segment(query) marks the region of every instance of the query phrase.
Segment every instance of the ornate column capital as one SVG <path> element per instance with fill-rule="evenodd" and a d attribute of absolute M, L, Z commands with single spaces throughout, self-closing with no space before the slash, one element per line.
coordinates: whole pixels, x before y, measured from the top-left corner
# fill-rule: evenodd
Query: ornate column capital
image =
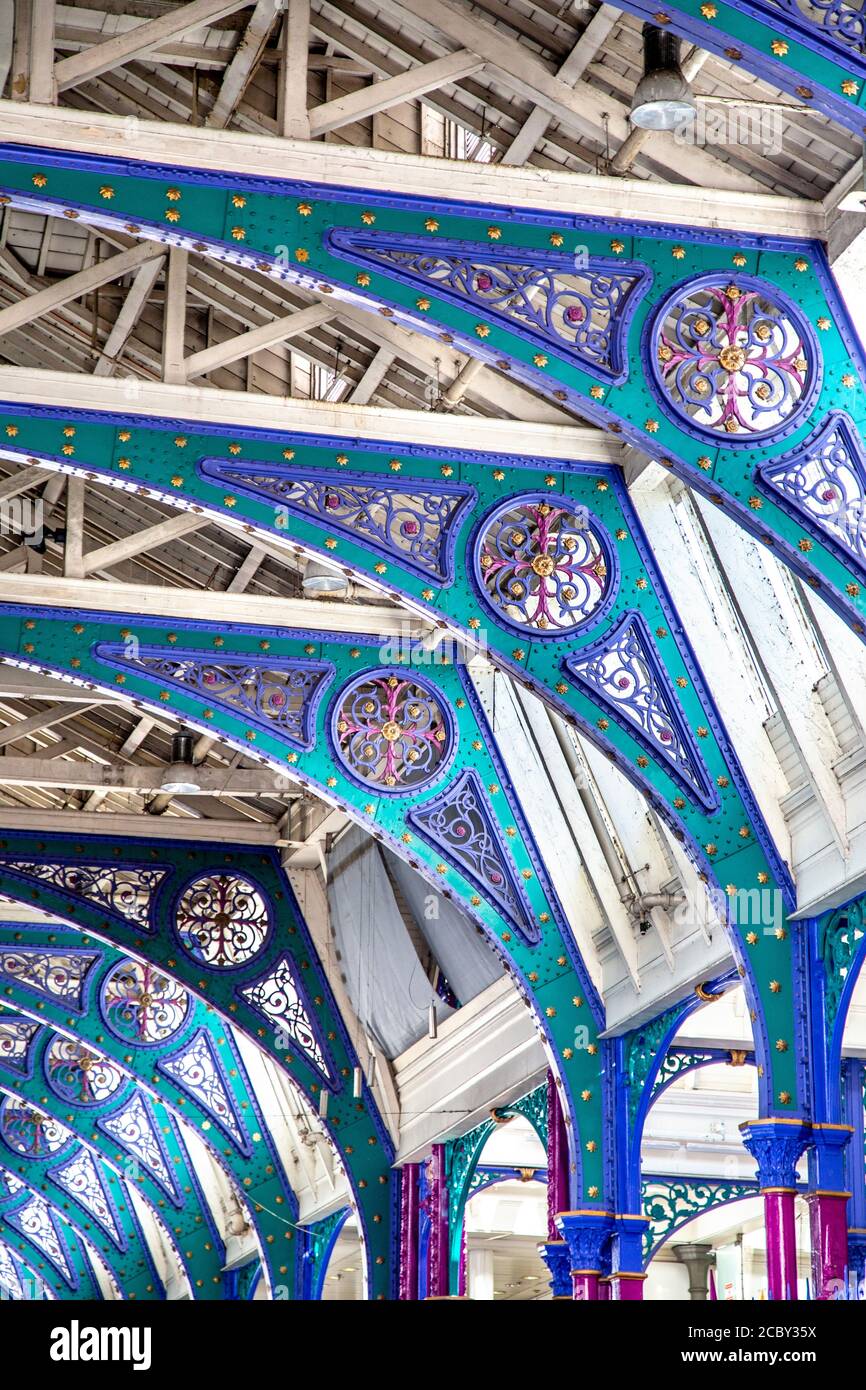
<path fill-rule="evenodd" d="M 546 1242 L 538 1246 L 539 1252 L 550 1273 L 550 1282 L 553 1299 L 572 1299 L 571 1258 L 568 1243 L 564 1240 Z"/>
<path fill-rule="evenodd" d="M 571 1273 L 603 1273 L 607 1262 L 608 1249 L 613 1229 L 613 1218 L 611 1213 L 588 1210 L 558 1213 L 555 1219 L 556 1226 L 568 1248 Z"/>
<path fill-rule="evenodd" d="M 708 1273 L 715 1261 L 715 1253 L 712 1245 L 707 1243 L 682 1243 L 671 1246 L 675 1258 L 687 1268 L 689 1280 L 689 1296 L 691 1301 L 708 1301 Z"/>
<path fill-rule="evenodd" d="M 770 1119 L 760 1119 L 744 1123 L 740 1128 L 744 1145 L 757 1163 L 757 1177 L 762 1190 L 773 1189 L 795 1190 L 797 1183 L 797 1165 L 810 1140 L 812 1127 L 800 1120 Z"/>

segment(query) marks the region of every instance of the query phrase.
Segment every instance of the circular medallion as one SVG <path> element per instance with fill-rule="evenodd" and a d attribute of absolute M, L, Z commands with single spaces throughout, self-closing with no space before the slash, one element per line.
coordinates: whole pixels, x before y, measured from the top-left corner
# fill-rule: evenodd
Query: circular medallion
<path fill-rule="evenodd" d="M 247 879 L 231 875 L 216 874 L 197 879 L 186 888 L 178 903 L 176 915 L 176 929 L 181 944 L 195 959 L 208 966 L 223 969 L 244 965 L 260 952 L 268 939 L 271 924 L 269 910 L 259 890 Z"/>
<path fill-rule="evenodd" d="M 7 1145 L 16 1153 L 32 1158 L 48 1157 L 63 1148 L 71 1138 L 71 1132 L 52 1117 L 37 1109 L 22 1097 L 8 1097 L 0 1110 L 0 1132 Z"/>
<path fill-rule="evenodd" d="M 591 516 L 567 498 L 551 496 L 516 498 L 496 510 L 482 525 L 475 543 L 476 578 L 487 603 L 510 625 L 543 637 L 560 637 L 573 631 L 594 616 L 611 592 L 611 563 L 604 535 Z"/>
<path fill-rule="evenodd" d="M 102 1009 L 108 1025 L 120 1039 L 142 1045 L 156 1045 L 175 1035 L 185 1023 L 190 1007 L 190 996 L 179 984 L 160 972 L 157 967 L 132 960 L 126 960 L 115 966 L 106 979 L 102 992 Z"/>
<path fill-rule="evenodd" d="M 399 793 L 418 789 L 431 781 L 447 765 L 453 746 L 451 726 L 441 697 L 423 681 L 406 673 L 383 670 L 370 673 L 353 682 L 337 697 L 332 718 L 333 742 L 340 760 L 355 780 L 387 793 Z"/>
<path fill-rule="evenodd" d="M 50 1044 L 45 1055 L 45 1072 L 52 1089 L 63 1099 L 81 1105 L 93 1105 L 105 1101 L 124 1084 L 124 1075 L 112 1061 L 94 1053 L 83 1043 L 57 1035 Z"/>
<path fill-rule="evenodd" d="M 664 401 L 692 432 L 724 435 L 744 443 L 789 427 L 810 402 L 820 382 L 817 346 L 808 327 L 794 308 L 775 289 L 749 277 L 736 276 L 729 280 L 710 275 L 679 289 L 661 308 L 651 336 L 652 371 Z"/>

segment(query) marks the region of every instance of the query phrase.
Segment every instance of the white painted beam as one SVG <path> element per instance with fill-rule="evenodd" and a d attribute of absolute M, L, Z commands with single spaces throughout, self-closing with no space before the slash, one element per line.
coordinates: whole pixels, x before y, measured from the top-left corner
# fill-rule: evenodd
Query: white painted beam
<path fill-rule="evenodd" d="M 76 836 L 95 835 L 105 837 L 108 825 L 113 835 L 151 840 L 206 842 L 222 844 L 229 842 L 241 845 L 274 846 L 277 828 L 254 823 L 248 820 L 207 820 L 190 817 L 170 816 L 159 818 L 113 812 L 108 821 L 105 814 L 10 807 L 0 806 L 0 827 L 9 830 L 68 833 L 73 829 Z"/>
<path fill-rule="evenodd" d="M 56 88 L 54 78 L 54 45 L 56 0 L 34 0 L 32 11 L 30 47 L 30 75 L 29 96 L 30 102 L 53 104 L 56 100 Z"/>
<path fill-rule="evenodd" d="M 69 701 L 53 706 L 46 710 L 19 720 L 0 730 L 0 748 L 60 724 L 72 717 L 85 712 L 93 707 L 93 701 Z M 0 760 L 1 767 L 4 760 Z"/>
<path fill-rule="evenodd" d="M 279 137 L 226 131 L 215 138 L 214 132 L 186 125 L 140 120 L 136 121 L 135 158 L 182 168 L 268 177 L 274 176 L 363 192 L 392 193 L 396 186 L 406 195 L 533 209 L 573 217 L 576 210 L 590 209 L 595 217 L 627 218 L 673 225 L 681 231 L 691 226 L 797 237 L 824 237 L 827 225 L 824 207 L 809 200 L 757 192 L 735 192 L 720 188 L 561 172 L 557 170 L 463 163 L 381 150 L 366 150 L 362 161 L 353 147 L 288 141 Z M 129 133 L 125 118 L 65 108 L 61 114 L 26 102 L 0 102 L 0 127 L 6 142 L 63 152 L 129 157 Z"/>
<path fill-rule="evenodd" d="M 105 763 L 59 758 L 22 757 L 7 755 L 0 757 L 0 784 L 49 787 L 91 791 L 150 793 L 160 791 L 167 770 L 165 765 L 142 766 L 116 762 Z M 224 769 L 199 766 L 194 774 L 202 795 L 225 795 L 233 797 L 277 795 L 283 798 L 301 793 L 288 790 L 285 783 L 292 778 L 290 773 L 277 773 L 267 768 L 241 769 Z M 184 792 L 184 800 L 200 793 Z"/>
<path fill-rule="evenodd" d="M 205 122 L 209 128 L 224 129 L 230 122 L 267 44 L 269 35 L 282 5 L 282 0 L 258 0 L 245 31 L 225 72 L 217 99 Z"/>
<path fill-rule="evenodd" d="M 601 4 L 575 46 L 557 72 L 557 79 L 561 82 L 573 85 L 584 73 L 620 17 L 622 12 L 611 5 Z M 520 165 L 525 163 L 543 136 L 550 122 L 550 114 L 540 105 L 529 116 L 502 157 L 502 163 L 508 165 Z"/>
<path fill-rule="evenodd" d="M 249 357 L 261 350 L 305 333 L 333 319 L 336 315 L 337 305 L 324 303 L 313 305 L 276 319 L 269 323 L 202 350 L 184 359 L 183 370 L 187 380 L 207 374 L 234 361 Z"/>
<path fill-rule="evenodd" d="M 143 265 L 136 272 L 121 309 L 107 338 L 94 371 L 95 376 L 110 376 L 128 341 L 163 269 L 164 257 L 158 257 Z"/>
<path fill-rule="evenodd" d="M 485 65 L 485 60 L 477 54 L 461 49 L 455 53 L 409 69 L 404 72 L 323 104 L 309 113 L 310 135 L 316 137 L 389 108 L 401 102 L 415 99 L 426 93 L 479 72 Z"/>
<path fill-rule="evenodd" d="M 94 265 L 24 298 L 12 305 L 0 310 L 0 336 L 8 334 L 59 307 L 86 294 L 102 285 L 118 278 L 163 254 L 162 249 L 156 243 L 144 242 L 126 251 Z"/>
<path fill-rule="evenodd" d="M 79 578 L 106 570 L 169 542 L 202 529 L 209 524 L 209 518 L 185 511 L 134 534 L 88 552 L 82 557 Z"/>
<path fill-rule="evenodd" d="M 190 4 L 179 6 L 155 19 L 146 22 L 56 63 L 54 71 L 58 91 L 61 92 L 155 50 L 169 40 L 178 38 L 192 30 L 200 28 L 251 4 L 253 0 L 194 0 Z"/>
<path fill-rule="evenodd" d="M 188 250 L 174 246 L 169 249 L 166 281 L 163 334 L 162 371 L 163 380 L 172 383 L 182 383 L 185 379 L 185 338 L 188 267 Z"/>
<path fill-rule="evenodd" d="M 127 585 L 106 581 L 61 579 L 40 575 L 8 574 L 3 577 L 3 602 L 39 607 L 47 605 L 60 609 L 83 609 L 122 614 L 163 617 L 168 621 L 190 619 L 217 625 L 224 621 L 281 628 L 298 628 L 349 634 L 369 632 L 385 636 L 408 632 L 420 637 L 430 626 L 398 609 L 364 604 L 346 604 L 330 601 L 181 589 L 147 585 Z"/>
<path fill-rule="evenodd" d="M 366 441 L 437 446 L 445 448 L 597 462 L 619 463 L 623 446 L 608 432 L 581 425 L 553 425 L 387 408 L 284 399 L 258 394 L 223 391 L 205 387 L 138 381 L 124 382 L 122 410 L 126 416 L 152 416 L 231 427 L 240 424 L 262 429 L 356 436 Z M 117 384 L 109 380 L 80 375 L 0 366 L 0 405 L 40 404 L 68 411 L 72 402 L 77 408 L 112 413 L 118 410 Z"/>
<path fill-rule="evenodd" d="M 295 140 L 309 140 L 310 130 L 307 108 L 307 94 L 310 29 L 310 0 L 288 0 L 282 35 L 282 56 L 278 84 L 277 123 L 280 136 Z"/>
<path fill-rule="evenodd" d="M 349 398 L 350 405 L 367 405 L 372 400 L 388 373 L 397 354 L 386 347 L 381 347 L 366 370 Z"/>

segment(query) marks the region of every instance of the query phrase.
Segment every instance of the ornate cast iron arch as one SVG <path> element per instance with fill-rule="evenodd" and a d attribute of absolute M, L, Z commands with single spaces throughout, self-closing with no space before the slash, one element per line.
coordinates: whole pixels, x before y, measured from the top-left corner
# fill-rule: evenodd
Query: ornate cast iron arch
<path fill-rule="evenodd" d="M 763 445 L 745 422 L 736 427 L 753 438 L 749 450 L 732 448 L 726 431 L 702 451 L 685 426 L 689 417 L 659 416 L 650 363 L 640 356 L 645 323 L 684 275 L 699 288 L 710 275 L 728 304 L 749 302 L 749 285 L 758 284 L 768 299 L 793 302 L 801 324 L 817 323 L 821 342 L 803 343 L 804 353 L 771 356 L 780 343 L 777 319 L 768 340 L 716 341 L 713 360 L 727 347 L 729 364 L 703 378 L 713 390 L 743 390 L 759 411 L 770 407 L 756 395 L 756 386 L 793 381 L 804 372 L 810 377 L 804 401 L 822 376 L 814 407 L 799 411 L 791 442 L 800 447 L 833 410 L 849 410 L 862 437 L 865 419 L 860 348 L 818 242 L 621 222 L 612 237 L 610 222 L 483 205 L 428 203 L 414 196 L 359 194 L 304 183 L 179 169 L 153 164 L 5 147 L 2 171 L 8 203 L 183 246 L 348 300 L 377 306 L 388 316 L 448 341 L 568 403 L 651 452 L 729 511 L 826 597 L 862 637 L 866 631 L 862 567 L 840 564 L 823 542 L 822 518 L 812 515 L 804 497 L 794 525 L 770 494 L 756 491 L 762 465 L 774 451 L 772 432 L 763 431 Z M 599 344 L 624 337 L 624 359 L 633 368 L 626 379 L 612 384 L 599 365 Z M 457 237 L 465 270 L 443 285 L 438 244 L 449 246 Z M 609 297 L 632 264 L 653 275 L 646 292 Z M 593 351 L 575 361 L 574 342 L 590 322 Z M 866 485 L 861 445 L 850 470 L 861 499 Z M 503 314 L 497 290 L 504 263 L 513 291 Z M 624 268 L 604 282 L 600 257 Z M 407 252 L 415 267 L 411 283 L 404 270 Z M 375 263 L 367 261 L 371 238 L 378 249 Z M 333 229 L 341 229 L 339 258 L 333 240 Z"/>
<path fill-rule="evenodd" d="M 149 932 L 105 904 L 104 894 L 95 902 L 80 892 L 82 881 L 71 887 L 68 873 L 112 861 L 99 842 L 77 841 L 70 836 L 21 838 L 11 833 L 0 848 L 0 872 L 10 896 L 38 903 L 101 940 L 152 964 L 198 999 L 210 998 L 201 1010 L 217 1009 L 266 1050 L 313 1103 L 326 1079 L 314 1061 L 302 1063 L 300 1073 L 295 1058 L 302 1042 L 313 1049 L 315 1036 L 322 1036 L 336 1092 L 326 1125 L 353 1188 L 367 1247 L 372 1296 L 385 1296 L 391 1279 L 389 1173 L 390 1142 L 366 1088 L 363 1102 L 348 1101 L 345 1078 L 351 1075 L 355 1057 L 324 980 L 293 895 L 271 856 L 239 848 L 228 853 L 184 844 L 151 851 L 167 867 L 150 907 Z M 258 954 L 243 967 L 248 971 L 240 982 L 237 972 L 214 971 L 202 982 L 202 964 L 171 948 L 168 915 L 191 874 L 225 870 L 226 862 L 246 878 L 270 885 L 269 898 L 279 901 L 286 940 L 269 939 L 267 959 Z M 276 1221 L 265 1237 L 271 1284 L 283 1282 L 297 1260 L 295 1244 L 287 1266 L 280 1263 L 283 1238 L 296 1234 L 271 1207 L 284 1198 L 268 1176 L 260 1204 Z M 241 1002 L 240 985 L 261 994 L 262 968 L 268 961 L 277 981 L 263 996 L 262 1009 Z M 124 865 L 152 862 L 150 847 L 126 845 Z M 287 1012 L 292 999 L 308 997 L 301 976 L 311 980 L 310 1013 Z M 285 1026 L 291 1053 L 277 1044 L 276 1033 Z M 38 862 L 41 870 L 28 880 L 21 866 Z M 246 1193 L 251 1180 L 248 1172 L 240 1180 L 239 1189 Z M 53 864 L 60 871 L 54 882 L 44 871 Z M 174 1079 L 160 1068 L 161 1084 L 169 1085 Z M 311 1022 L 313 1008 L 326 1025 Z M 170 1054 L 178 1045 L 173 1038 L 165 1046 Z M 315 1030 L 308 1035 L 301 1028 L 302 1021 Z M 112 1036 L 106 1027 L 103 1042 Z"/>

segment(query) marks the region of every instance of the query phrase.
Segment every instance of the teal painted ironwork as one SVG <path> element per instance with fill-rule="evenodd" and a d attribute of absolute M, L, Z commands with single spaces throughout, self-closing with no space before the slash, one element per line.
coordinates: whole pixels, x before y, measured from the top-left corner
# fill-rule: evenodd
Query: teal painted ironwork
<path fill-rule="evenodd" d="M 101 952 L 104 941 L 160 967 L 168 979 L 178 980 L 193 1002 L 185 1033 L 174 1034 L 156 1054 L 149 1043 L 137 1049 L 128 1038 L 115 1038 L 102 1013 L 91 1008 L 86 1019 L 72 1017 L 77 1035 L 92 1036 L 95 1048 L 118 1057 L 125 1070 L 143 1065 L 154 1089 L 188 1110 L 193 1100 L 164 1064 L 178 1049 L 179 1038 L 192 1036 L 197 1026 L 217 1027 L 216 1048 L 220 1051 L 221 1023 L 230 1021 L 267 1050 L 317 1107 L 322 1075 L 285 1031 L 297 1025 L 287 1016 L 284 1028 L 246 1001 L 236 988 L 239 981 L 253 987 L 264 969 L 293 961 L 299 988 L 307 989 L 336 1085 L 341 1085 L 329 1113 L 329 1128 L 357 1196 L 368 1246 L 372 1296 L 387 1296 L 390 1277 L 390 1176 L 384 1136 L 366 1091 L 363 1101 L 350 1101 L 343 1085 L 355 1062 L 292 896 L 274 856 L 257 851 L 181 843 L 156 847 L 96 837 L 19 837 L 11 833 L 0 843 L 0 874 L 10 897 L 32 902 L 77 924 L 79 946 L 92 933 Z M 191 951 L 180 949 L 177 927 L 187 885 L 211 874 L 227 873 L 260 886 L 278 923 L 261 955 L 256 955 L 245 970 L 209 973 Z M 269 1283 L 294 1286 L 296 1232 L 289 1219 L 294 1206 L 273 1154 L 250 1138 L 251 1157 L 239 1165 L 238 1191 L 255 1208 L 268 1263 Z M 93 885 L 88 866 L 101 865 L 107 878 L 120 860 L 124 873 L 158 867 L 163 876 L 145 926 L 125 914 L 125 905 Z M 62 928 L 44 932 L 30 928 L 18 931 L 15 944 L 68 949 L 72 937 Z M 235 1090 L 238 1114 L 251 1107 L 251 1095 L 243 1089 Z M 61 1031 L 70 1028 L 69 1000 L 62 1004 Z M 5 981 L 0 967 L 0 984 L 9 998 L 17 987 Z M 21 987 L 16 1003 L 28 1010 L 27 991 Z M 38 1018 L 47 1013 L 49 1002 L 42 997 Z M 202 1115 L 199 1124 L 211 1123 L 213 1115 Z"/>
<path fill-rule="evenodd" d="M 12 1198 L 0 1203 L 0 1231 L 4 1235 L 5 1243 L 26 1265 L 34 1279 L 41 1280 L 57 1299 L 80 1299 L 99 1300 L 101 1295 L 85 1240 L 80 1233 L 53 1204 L 34 1189 L 18 1180 Z"/>
<path fill-rule="evenodd" d="M 174 629 L 81 614 L 83 621 L 48 617 L 0 620 L 0 652 L 23 636 L 34 650 L 23 655 L 83 680 L 115 687 L 119 675 L 127 694 L 207 730 L 219 728 L 230 742 L 288 771 L 301 785 L 308 785 L 385 837 L 442 892 L 454 896 L 497 944 L 536 1006 L 570 1089 L 572 1112 L 596 1147 L 587 1153 L 583 1171 L 587 1200 L 599 1200 L 602 1186 L 600 1050 L 586 986 L 577 972 L 573 944 L 555 906 L 517 803 L 488 747 L 489 736 L 462 670 L 441 662 L 425 671 L 425 681 L 434 684 L 457 739 L 461 766 L 474 768 L 484 792 L 490 823 L 499 827 L 510 865 L 540 939 L 533 945 L 502 918 L 493 898 L 482 897 L 476 878 L 464 878 L 456 855 L 447 863 L 440 846 L 417 831 L 413 816 L 438 793 L 435 781 L 408 800 L 374 784 L 364 789 L 332 753 L 331 730 L 339 689 L 380 668 L 378 645 L 333 634 L 286 638 L 281 632 L 243 631 L 214 638 L 206 627 L 183 625 L 184 651 L 198 650 L 203 662 L 217 652 L 220 660 L 260 655 L 266 643 L 269 665 L 326 660 L 334 669 L 333 684 L 317 708 L 314 747 L 303 752 L 277 732 L 250 729 L 246 716 L 186 688 L 175 690 L 130 665 L 120 672 L 99 658 L 100 643 L 123 643 L 133 624 L 141 642 L 172 655 L 181 624 Z M 316 1104 L 321 1074 L 295 1053 L 279 1049 L 274 1032 L 238 990 L 237 979 L 256 978 L 264 967 L 257 960 L 209 986 L 208 995 L 287 1069 Z M 165 965 L 195 995 L 201 975 L 182 950 L 171 950 L 172 920 L 164 915 L 164 928 L 149 938 L 132 928 L 123 918 L 97 914 L 100 935 Z M 352 1143 L 354 1154 L 368 1156 L 381 1144 L 374 1128 L 362 1129 L 359 1143 L 347 1128 L 364 1123 L 341 1078 L 345 1068 L 336 1057 L 337 1082 L 328 1112 L 341 1120 L 335 1134 L 337 1145 Z M 270 886 L 269 895 L 281 894 L 290 938 L 292 933 L 288 891 L 268 856 L 232 851 L 232 871 Z M 314 993 L 312 957 L 304 955 L 298 963 L 298 980 L 311 980 L 305 991 L 320 1035 L 332 1053 L 338 1041 L 338 1027 L 324 1017 L 325 995 Z M 362 1197 L 384 1223 L 388 1210 L 379 1175 L 389 1181 L 386 1166 L 371 1167 Z M 69 917 L 69 905 L 59 906 L 52 886 L 41 881 L 35 889 L 39 902 Z M 8 836 L 0 844 L 0 867 L 20 853 L 21 838 Z M 586 1019 L 587 1046 L 575 1048 L 575 1026 Z M 184 867 L 190 851 L 171 849 L 167 862 Z M 80 845 L 82 858 L 93 857 L 92 847 Z M 193 859 L 206 865 L 206 853 L 200 850 Z M 278 947 L 271 942 L 271 961 L 278 959 Z M 19 885 L 3 890 L 20 895 Z"/>
<path fill-rule="evenodd" d="M 545 1083 L 515 1101 L 499 1108 L 472 1130 L 456 1138 L 446 1141 L 445 1148 L 446 1179 L 448 1191 L 449 1239 L 449 1286 L 452 1293 L 458 1292 L 459 1272 L 466 1206 L 473 1193 L 479 1162 L 485 1145 L 498 1126 L 516 1116 L 521 1116 L 529 1122 L 543 1146 L 547 1148 L 548 1132 L 547 1087 Z"/>
<path fill-rule="evenodd" d="M 304 1228 L 304 1248 L 302 1257 L 304 1264 L 303 1283 L 304 1295 L 307 1299 L 318 1300 L 322 1299 L 323 1287 L 328 1265 L 336 1239 L 349 1214 L 348 1208 L 342 1208 Z"/>
<path fill-rule="evenodd" d="M 355 303 L 373 304 L 388 316 L 490 362 L 632 439 L 724 506 L 837 605 L 861 636 L 866 633 L 862 551 L 827 523 L 827 504 L 815 508 L 805 496 L 793 508 L 764 477 L 761 466 L 778 460 L 780 439 L 793 452 L 824 427 L 835 411 L 845 413 L 863 440 L 866 411 L 859 348 L 819 243 L 773 238 L 508 211 L 493 205 L 464 208 L 397 196 L 334 194 L 306 184 L 216 175 L 7 147 L 0 178 L 8 203 L 195 249 Z M 716 351 L 695 389 L 706 427 L 673 400 L 682 387 L 680 353 L 659 362 L 664 317 L 693 286 L 702 295 L 709 283 L 717 287 L 718 308 L 732 284 L 739 304 L 727 299 L 723 316 L 734 317 L 760 293 L 770 306 L 762 322 L 771 338 L 750 340 L 744 367 L 739 342 L 722 358 Z M 721 399 L 730 388 L 750 418 L 730 431 Z M 621 337 L 622 371 L 612 375 L 597 344 Z M 583 265 L 596 274 L 596 300 L 585 290 L 566 303 Z M 616 284 L 630 272 L 636 286 L 622 301 L 598 287 Z M 546 292 L 544 323 L 529 288 Z M 461 248 L 460 274 L 449 268 L 456 246 Z M 574 345 L 582 336 L 596 346 L 581 354 Z M 719 419 L 710 425 L 710 403 L 719 397 Z M 862 449 L 854 471 L 864 481 Z M 766 402 L 755 389 L 770 386 Z"/>
<path fill-rule="evenodd" d="M 134 1146 L 130 1146 L 68 1108 L 58 1097 L 43 1088 L 33 1109 L 78 1138 L 104 1172 L 103 1186 L 111 1195 L 122 1190 L 123 1180 L 134 1181 L 175 1248 L 180 1266 L 187 1271 L 193 1295 L 200 1298 L 221 1298 L 224 1250 L 176 1125 L 157 1101 L 152 1103 L 141 1113 Z M 44 1184 L 54 1204 L 72 1204 L 71 1194 L 57 1183 L 51 1171 L 60 1157 L 70 1157 L 71 1147 L 66 1144 L 62 1153 L 37 1160 L 35 1155 L 7 1153 L 6 1171 L 35 1187 Z M 31 1084 L 7 1074 L 0 1063 L 0 1096 L 25 1098 L 29 1108 Z M 148 1164 L 147 1153 L 159 1147 L 159 1167 Z M 30 1173 L 38 1161 L 42 1177 L 39 1185 Z M 165 1187 L 168 1172 L 176 1197 L 172 1200 Z"/>
<path fill-rule="evenodd" d="M 50 1167 L 39 1166 L 34 1162 L 17 1162 L 6 1153 L 3 1157 L 4 1171 L 25 1185 L 29 1195 L 42 1199 L 50 1210 L 55 1226 L 76 1232 L 81 1241 L 89 1241 L 117 1286 L 126 1297 L 144 1301 L 162 1299 L 164 1293 L 144 1243 L 144 1239 L 119 1177 L 82 1145 L 70 1148 L 67 1144 L 65 1158 L 82 1170 L 86 1164 L 99 1176 L 106 1202 L 111 1202 L 111 1220 L 126 1243 L 122 1251 L 110 1240 L 106 1240 L 104 1227 L 81 1202 L 77 1201 L 50 1176 Z M 91 1284 L 86 1280 L 70 1291 L 78 1299 L 94 1296 Z M 26 1199 L 8 1203 L 9 1211 L 26 1207 Z M 2 1086 L 0 1076 L 0 1097 L 11 1095 Z M 5 1219 L 6 1203 L 0 1205 L 0 1218 Z"/>
<path fill-rule="evenodd" d="M 653 1082 L 652 1095 L 654 1101 L 663 1089 L 693 1070 L 712 1065 L 740 1066 L 745 1064 L 749 1050 L 729 1050 L 726 1057 L 721 1055 L 719 1050 L 708 1050 L 677 1048 L 669 1048 L 665 1056 Z"/>
<path fill-rule="evenodd" d="M 821 949 L 825 973 L 824 994 L 825 1025 L 829 1039 L 834 1030 L 843 994 L 852 969 L 866 947 L 866 897 L 861 897 L 842 909 L 828 915 L 819 925 Z"/>
<path fill-rule="evenodd" d="M 599 466 L 435 453 L 435 461 L 403 448 L 388 459 L 389 477 L 396 468 L 410 498 L 439 477 L 472 493 L 477 502 L 449 534 L 455 558 L 451 583 L 435 588 L 393 555 L 387 562 L 359 531 L 350 539 L 314 518 L 292 514 L 290 534 L 309 552 L 333 555 L 371 583 L 396 583 L 391 596 L 430 611 L 458 629 L 470 645 L 484 637 L 490 656 L 520 678 L 603 747 L 668 820 L 696 859 L 700 872 L 741 897 L 758 893 L 756 883 L 788 891 L 787 873 L 772 848 L 757 807 L 746 788 L 616 470 Z M 204 458 L 229 468 L 251 459 L 278 472 L 286 452 L 301 472 L 332 477 L 337 491 L 344 461 L 356 478 L 381 478 L 389 451 L 335 440 L 335 447 L 290 436 L 266 440 L 238 431 L 213 434 L 132 420 L 83 420 L 71 414 L 39 418 L 20 412 L 3 416 L 17 452 L 71 466 L 82 466 L 112 481 L 151 487 L 161 496 L 230 512 L 257 528 L 277 527 L 279 506 L 215 486 L 196 469 Z M 476 513 L 493 517 L 508 498 L 524 508 L 530 496 L 537 510 L 565 498 L 574 514 L 588 517 L 611 550 L 605 562 L 607 588 L 593 624 L 551 636 L 545 629 L 509 630 L 510 619 L 480 597 L 471 577 L 478 550 L 477 586 L 485 572 L 481 562 L 502 550 L 498 530 L 494 550 L 479 549 L 472 522 Z M 789 1041 L 793 1035 L 790 996 L 771 994 L 768 980 L 788 972 L 788 945 L 761 940 L 762 952 L 746 951 L 744 939 L 753 921 L 740 913 L 740 961 L 752 977 L 772 1036 Z M 768 1089 L 775 1105 L 798 1103 L 792 1055 L 769 1059 Z M 628 698 L 637 689 L 662 726 L 655 737 L 640 706 L 618 697 L 617 678 Z M 257 729 L 244 728 L 244 739 L 263 747 L 261 726 L 276 723 L 272 711 L 245 712 L 256 716 Z M 413 664 L 413 644 L 397 642 L 388 650 Z M 611 636 L 598 640 L 598 621 L 606 609 Z M 751 972 L 760 954 L 768 966 Z M 323 648 L 315 660 L 327 663 L 330 654 Z M 297 730 L 285 729 L 299 748 Z M 615 680 L 610 661 L 622 672 Z"/>
<path fill-rule="evenodd" d="M 181 1029 L 161 1044 L 143 1045 L 116 1037 L 95 1008 L 71 1015 L 65 1001 L 44 994 L 35 998 L 34 989 L 19 982 L 9 967 L 22 959 L 22 945 L 31 953 L 50 950 L 59 970 L 63 967 L 64 951 L 90 951 L 100 956 L 89 973 L 88 988 L 95 1003 L 102 982 L 124 962 L 124 956 L 107 944 L 60 925 L 39 929 L 16 924 L 0 928 L 0 979 L 2 983 L 0 1034 L 8 1023 L 11 1010 L 44 1026 L 29 1042 L 26 1069 L 34 1098 L 67 1073 L 79 1084 L 93 1074 L 101 1061 L 110 1069 L 110 1082 L 99 1104 L 87 1097 L 78 1111 L 89 1132 L 97 1115 L 111 1115 L 141 1086 L 175 1118 L 193 1126 L 248 1207 L 272 1284 L 291 1282 L 294 1261 L 284 1262 L 283 1245 L 291 1228 L 286 1219 L 296 1214 L 296 1203 L 268 1128 L 261 1115 L 227 1028 L 215 1021 L 212 1007 L 193 999 Z M 213 1080 L 208 1104 L 202 1098 L 209 1093 L 185 1082 L 189 1069 L 176 1066 L 176 1058 L 188 1056 L 203 1033 L 208 1036 Z M 217 1102 L 233 1116 L 233 1129 L 227 1129 L 218 1117 Z M 75 1093 L 60 1095 L 69 1104 L 76 1104 Z M 72 1052 L 71 1061 L 65 1062 L 63 1049 Z M 203 1060 L 196 1055 L 193 1060 L 202 1068 Z"/>
<path fill-rule="evenodd" d="M 663 1244 L 697 1216 L 716 1207 L 758 1195 L 759 1187 L 756 1181 L 727 1181 L 719 1179 L 681 1178 L 646 1174 L 641 1183 L 642 1212 L 650 1224 L 644 1236 L 644 1262 L 647 1266 Z"/>
<path fill-rule="evenodd" d="M 629 1125 L 633 1124 L 651 1073 L 658 1060 L 661 1044 L 683 1013 L 683 1004 L 679 1003 L 628 1035 L 626 1046 L 626 1059 L 628 1078 L 628 1101 Z M 653 1083 L 653 1093 L 657 1089 L 660 1070 Z"/>

